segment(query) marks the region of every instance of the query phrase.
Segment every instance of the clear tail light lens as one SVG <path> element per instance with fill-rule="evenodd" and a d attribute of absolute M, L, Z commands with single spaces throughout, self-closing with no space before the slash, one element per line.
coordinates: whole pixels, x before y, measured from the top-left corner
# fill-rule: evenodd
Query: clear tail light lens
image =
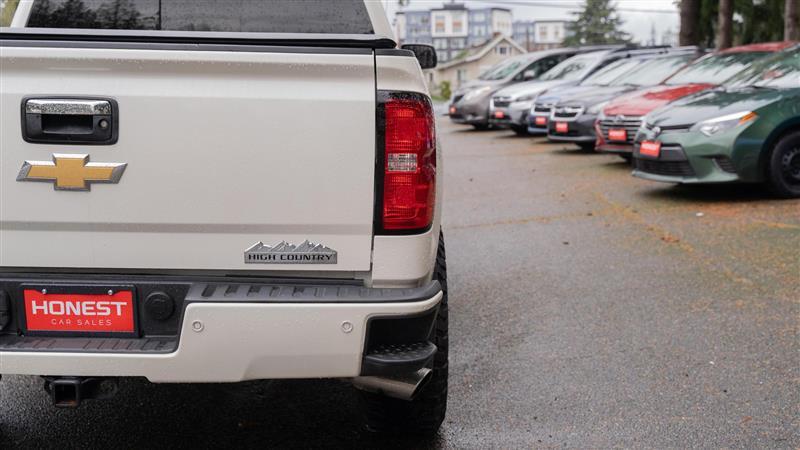
<path fill-rule="evenodd" d="M 430 226 L 433 219 L 435 197 L 436 151 L 435 124 L 431 103 L 427 96 L 411 93 L 383 92 L 382 100 L 383 144 L 383 168 L 382 201 L 380 215 L 381 225 L 384 231 L 422 231 Z"/>

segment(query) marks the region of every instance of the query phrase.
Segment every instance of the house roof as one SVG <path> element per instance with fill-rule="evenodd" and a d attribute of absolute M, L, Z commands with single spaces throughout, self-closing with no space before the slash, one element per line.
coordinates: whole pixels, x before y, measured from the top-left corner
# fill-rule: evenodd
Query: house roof
<path fill-rule="evenodd" d="M 467 49 L 467 56 L 442 64 L 437 67 L 441 69 L 448 68 L 462 64 L 472 62 L 480 59 L 490 52 L 498 45 L 504 41 L 512 46 L 522 53 L 527 53 L 526 49 L 505 35 L 499 34 L 491 40 L 483 45 Z"/>

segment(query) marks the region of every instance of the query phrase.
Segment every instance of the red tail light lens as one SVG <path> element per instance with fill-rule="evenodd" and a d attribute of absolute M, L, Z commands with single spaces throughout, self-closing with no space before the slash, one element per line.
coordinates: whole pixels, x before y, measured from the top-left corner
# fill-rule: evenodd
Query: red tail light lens
<path fill-rule="evenodd" d="M 431 226 L 435 199 L 436 145 L 434 118 L 430 100 L 425 96 L 418 94 L 393 93 L 387 95 L 383 104 L 384 114 L 384 150 L 383 169 L 382 226 L 384 230 L 421 230 Z"/>

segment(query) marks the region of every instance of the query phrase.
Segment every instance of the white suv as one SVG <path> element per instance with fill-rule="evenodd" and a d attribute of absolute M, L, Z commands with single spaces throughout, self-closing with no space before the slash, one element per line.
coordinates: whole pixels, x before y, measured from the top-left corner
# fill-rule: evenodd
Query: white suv
<path fill-rule="evenodd" d="M 244 0 L 240 8 L 227 8 L 219 2 L 136 1 L 114 11 L 111 0 L 84 0 L 81 15 L 69 14 L 74 1 L 21 1 L 10 26 L 2 29 L 0 108 L 0 374 L 45 375 L 45 387 L 57 406 L 77 406 L 82 400 L 107 395 L 116 377 L 143 376 L 154 382 L 233 382 L 256 379 L 303 378 L 347 378 L 365 393 L 368 425 L 373 430 L 435 433 L 445 416 L 447 385 L 447 298 L 444 244 L 440 234 L 441 177 L 433 112 L 421 68 L 435 66 L 435 52 L 425 45 L 398 50 L 380 2 L 357 0 L 328 1 Z"/>

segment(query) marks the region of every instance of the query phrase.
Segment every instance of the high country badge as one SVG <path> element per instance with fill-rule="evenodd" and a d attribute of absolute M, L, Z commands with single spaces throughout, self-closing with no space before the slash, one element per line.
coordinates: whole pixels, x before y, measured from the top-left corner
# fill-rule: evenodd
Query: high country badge
<path fill-rule="evenodd" d="M 337 252 L 334 250 L 320 244 L 313 243 L 307 240 L 299 245 L 294 245 L 283 241 L 274 246 L 269 246 L 260 242 L 247 249 L 244 254 L 244 262 L 248 264 L 337 264 Z"/>

